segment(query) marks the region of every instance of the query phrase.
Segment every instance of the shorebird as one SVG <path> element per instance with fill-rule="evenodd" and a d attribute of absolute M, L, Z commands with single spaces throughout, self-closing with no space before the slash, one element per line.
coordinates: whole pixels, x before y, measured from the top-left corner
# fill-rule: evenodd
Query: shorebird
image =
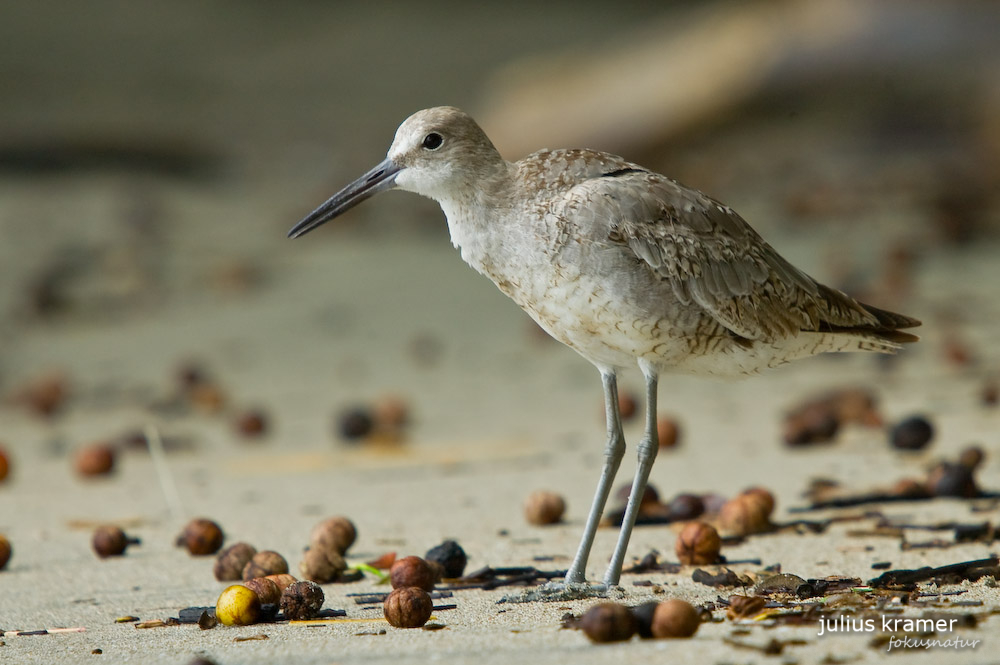
<path fill-rule="evenodd" d="M 614 155 L 586 149 L 542 150 L 514 163 L 506 161 L 471 116 L 454 107 L 436 107 L 414 113 L 399 126 L 385 160 L 329 199 L 289 230 L 291 239 L 307 233 L 377 193 L 396 187 L 437 200 L 446 215 L 451 239 L 465 261 L 496 284 L 552 336 L 577 351 L 600 370 L 608 428 L 603 467 L 580 544 L 565 580 L 567 586 L 584 584 L 588 558 L 613 481 L 625 451 L 617 390 L 617 372 L 638 365 L 645 379 L 645 430 L 637 446 L 638 464 L 615 549 L 603 579 L 605 588 L 618 584 L 630 535 L 657 450 L 657 390 L 659 374 L 744 375 L 824 352 L 867 351 L 890 353 L 919 338 L 900 330 L 921 325 L 916 319 L 866 305 L 816 281 L 784 259 L 731 209 L 700 192 Z"/>

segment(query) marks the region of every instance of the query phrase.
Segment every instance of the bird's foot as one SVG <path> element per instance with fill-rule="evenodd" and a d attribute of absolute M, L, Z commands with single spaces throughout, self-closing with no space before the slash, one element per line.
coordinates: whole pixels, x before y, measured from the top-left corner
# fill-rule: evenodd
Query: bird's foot
<path fill-rule="evenodd" d="M 560 602 L 592 598 L 624 598 L 624 591 L 618 586 L 608 586 L 604 584 L 594 584 L 583 582 L 552 581 L 540 586 L 502 597 L 497 603 L 555 602 Z"/>

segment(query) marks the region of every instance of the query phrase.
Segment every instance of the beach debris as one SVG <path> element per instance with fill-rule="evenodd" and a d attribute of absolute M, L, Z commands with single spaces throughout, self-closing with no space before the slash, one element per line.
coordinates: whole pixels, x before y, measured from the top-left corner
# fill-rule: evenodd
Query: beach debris
<path fill-rule="evenodd" d="M 604 643 L 624 641 L 631 639 L 638 629 L 636 616 L 624 605 L 612 602 L 602 602 L 594 605 L 587 610 L 579 620 L 578 626 L 593 643 Z"/>
<path fill-rule="evenodd" d="M 277 573 L 264 576 L 265 578 L 270 580 L 278 586 L 279 590 L 283 591 L 288 586 L 298 581 L 295 577 L 287 573 Z"/>
<path fill-rule="evenodd" d="M 375 605 L 384 603 L 385 599 L 388 597 L 389 593 L 375 593 L 364 592 L 360 593 L 350 593 L 346 596 L 352 597 L 356 605 Z M 452 591 L 439 591 L 429 592 L 429 594 L 432 600 L 444 599 L 453 597 Z"/>
<path fill-rule="evenodd" d="M 468 561 L 466 553 L 460 545 L 454 540 L 445 540 L 440 544 L 428 550 L 424 558 L 428 562 L 440 565 L 443 572 L 442 577 L 448 579 L 456 579 L 462 576 Z"/>
<path fill-rule="evenodd" d="M 831 442 L 844 424 L 852 423 L 867 426 L 880 426 L 882 421 L 874 394 L 864 388 L 852 387 L 832 391 L 803 402 L 789 411 L 785 418 L 783 436 L 785 443 L 792 446 Z"/>
<path fill-rule="evenodd" d="M 775 526 L 771 523 L 770 516 L 774 508 L 774 499 L 770 492 L 761 488 L 752 488 L 725 502 L 719 512 L 719 523 L 722 531 L 738 536 L 744 536 L 773 530 Z"/>
<path fill-rule="evenodd" d="M 54 416 L 63 410 L 70 394 L 68 377 L 63 371 L 53 370 L 28 380 L 21 386 L 14 389 L 9 398 L 12 403 L 19 404 L 39 416 L 48 418 Z"/>
<path fill-rule="evenodd" d="M 283 595 L 283 591 L 273 580 L 266 577 L 260 577 L 242 582 L 243 585 L 255 592 L 263 605 L 274 604 L 279 604 Z M 286 591 L 291 585 L 285 587 Z"/>
<path fill-rule="evenodd" d="M 10 458 L 4 447 L 0 444 L 0 482 L 5 481 L 9 474 L 10 468 Z"/>
<path fill-rule="evenodd" d="M 371 434 L 374 428 L 374 420 L 371 411 L 367 407 L 359 406 L 355 406 L 345 410 L 337 417 L 337 430 L 342 438 L 351 442 L 355 442 L 365 438 Z"/>
<path fill-rule="evenodd" d="M 636 622 L 636 631 L 641 639 L 648 639 L 653 637 L 652 632 L 652 622 L 655 611 L 659 604 L 659 601 L 651 600 L 628 608 L 635 618 Z"/>
<path fill-rule="evenodd" d="M 703 522 L 690 522 L 682 529 L 675 542 L 675 552 L 680 562 L 685 565 L 708 565 L 718 563 L 720 554 L 721 542 L 718 531 L 712 526 Z"/>
<path fill-rule="evenodd" d="M 246 439 L 258 439 L 266 435 L 270 427 L 269 419 L 263 409 L 259 408 L 249 408 L 238 413 L 233 419 L 233 426 L 235 431 L 242 437 Z"/>
<path fill-rule="evenodd" d="M 128 536 L 120 527 L 113 525 L 103 525 L 96 528 L 92 537 L 92 546 L 96 554 L 101 558 L 105 558 L 124 554 L 128 546 L 142 544 L 139 539 Z"/>
<path fill-rule="evenodd" d="M 406 556 L 395 561 L 389 572 L 390 581 L 393 589 L 409 587 L 417 587 L 429 592 L 434 590 L 436 582 L 440 580 L 439 569 L 418 556 Z"/>
<path fill-rule="evenodd" d="M 219 623 L 219 619 L 214 615 L 204 610 L 199 617 L 197 624 L 201 630 L 207 630 L 215 628 Z"/>
<path fill-rule="evenodd" d="M 969 499 L 982 498 L 1000 498 L 1000 493 L 981 490 L 975 480 L 975 472 L 982 464 L 985 454 L 980 446 L 969 446 L 961 452 L 957 462 L 943 461 L 935 465 L 924 480 L 905 478 L 886 488 L 877 488 L 857 494 L 851 494 L 840 487 L 838 482 L 827 479 L 814 479 L 805 493 L 810 502 L 806 507 L 792 508 L 791 512 L 858 506 L 874 503 L 928 500 L 939 496 Z"/>
<path fill-rule="evenodd" d="M 673 417 L 664 415 L 659 417 L 657 421 L 657 425 L 658 445 L 661 450 L 674 448 L 678 446 L 681 440 L 681 427 L 677 420 Z"/>
<path fill-rule="evenodd" d="M 898 450 L 915 451 L 923 450 L 931 441 L 934 436 L 934 427 L 928 419 L 921 415 L 915 415 L 904 419 L 892 427 L 889 434 L 889 440 L 892 446 Z"/>
<path fill-rule="evenodd" d="M 631 566 L 624 570 L 623 573 L 634 574 L 641 574 L 649 572 L 662 572 L 674 574 L 680 572 L 682 568 L 679 564 L 659 561 L 659 552 L 653 550 L 648 553 Z"/>
<path fill-rule="evenodd" d="M 253 546 L 245 542 L 238 542 L 222 550 L 217 556 L 213 570 L 215 578 L 219 581 L 238 581 L 243 579 L 242 571 L 257 552 Z"/>
<path fill-rule="evenodd" d="M 697 631 L 701 623 L 701 614 L 694 606 L 683 600 L 674 598 L 659 603 L 653 613 L 651 628 L 653 638 L 685 638 L 693 636 Z"/>
<path fill-rule="evenodd" d="M 728 600 L 729 605 L 726 612 L 726 616 L 731 621 L 736 621 L 746 619 L 751 619 L 760 614 L 764 609 L 766 602 L 764 598 L 757 596 L 731 595 Z"/>
<path fill-rule="evenodd" d="M 285 618 L 289 620 L 301 620 L 310 619 L 316 616 L 322 607 L 325 597 L 323 590 L 313 581 L 299 581 L 288 586 L 281 592 L 280 601 L 280 608 Z"/>
<path fill-rule="evenodd" d="M 753 580 L 748 577 L 739 575 L 728 568 L 721 568 L 717 573 L 710 573 L 707 571 L 699 568 L 692 572 L 692 580 L 698 583 L 714 587 L 748 587 L 753 586 Z"/>
<path fill-rule="evenodd" d="M 12 547 L 10 541 L 4 534 L 0 534 L 0 570 L 4 569 L 8 563 L 12 555 Z"/>
<path fill-rule="evenodd" d="M 203 556 L 215 554 L 221 547 L 224 541 L 224 535 L 220 526 L 215 522 L 206 518 L 195 518 L 188 522 L 177 539 L 177 545 L 185 547 L 192 556 Z"/>
<path fill-rule="evenodd" d="M 264 550 L 253 555 L 242 571 L 242 576 L 245 581 L 257 577 L 262 577 L 279 574 L 288 574 L 289 568 L 286 559 L 280 554 L 274 551 Z"/>
<path fill-rule="evenodd" d="M 74 457 L 74 468 L 79 475 L 86 477 L 102 476 L 110 474 L 114 470 L 116 451 L 114 447 L 104 442 L 97 442 L 79 448 Z"/>
<path fill-rule="evenodd" d="M 374 429 L 389 439 L 397 439 L 401 437 L 405 428 L 411 421 L 410 407 L 407 401 L 398 395 L 384 394 L 375 399 L 370 407 L 374 423 Z"/>
<path fill-rule="evenodd" d="M 396 551 L 391 551 L 381 555 L 372 560 L 368 561 L 365 565 L 366 565 L 377 570 L 386 570 L 390 569 L 396 559 Z"/>
<path fill-rule="evenodd" d="M 527 497 L 524 504 L 524 513 L 526 521 L 530 524 L 540 526 L 555 524 L 561 521 L 566 508 L 565 500 L 558 494 L 544 490 L 537 490 Z"/>
<path fill-rule="evenodd" d="M 924 567 L 917 569 L 910 569 L 890 570 L 869 581 L 867 585 L 876 588 L 910 590 L 914 589 L 917 583 L 933 580 L 939 584 L 956 583 L 963 580 L 976 581 L 986 576 L 995 578 L 1000 577 L 1000 560 L 995 555 L 989 558 L 965 561 L 937 567 Z"/>
<path fill-rule="evenodd" d="M 229 626 L 243 626 L 257 623 L 261 617 L 261 601 L 254 591 L 242 585 L 231 585 L 222 592 L 217 601 L 215 615 L 222 624 Z"/>
<path fill-rule="evenodd" d="M 415 628 L 420 627 L 427 623 L 433 611 L 431 596 L 424 589 L 417 587 L 401 587 L 393 590 L 385 599 L 383 603 L 383 611 L 385 619 L 394 627 L 403 628 Z"/>
<path fill-rule="evenodd" d="M 22 630 L 0 631 L 0 637 L 29 636 L 37 636 L 53 634 L 72 633 L 77 633 L 86 632 L 86 628 L 82 626 L 77 627 L 61 627 L 44 629 Z"/>
<path fill-rule="evenodd" d="M 329 583 L 340 580 L 342 575 L 347 568 L 346 562 L 341 554 L 336 549 L 313 546 L 304 552 L 299 568 L 302 575 L 305 579 L 322 584 Z"/>
<path fill-rule="evenodd" d="M 326 519 L 315 525 L 310 534 L 310 547 L 335 551 L 342 555 L 346 553 L 357 537 L 357 528 L 351 520 L 343 516 L 335 516 Z"/>

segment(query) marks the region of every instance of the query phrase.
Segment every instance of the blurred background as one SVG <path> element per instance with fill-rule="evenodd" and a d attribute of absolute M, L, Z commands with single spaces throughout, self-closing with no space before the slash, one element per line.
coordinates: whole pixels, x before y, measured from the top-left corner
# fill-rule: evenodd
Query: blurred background
<path fill-rule="evenodd" d="M 0 4 L 0 383 L 7 418 L 22 418 L 18 405 L 32 382 L 55 376 L 67 395 L 74 439 L 100 435 L 108 423 L 71 419 L 92 409 L 137 409 L 133 421 L 194 361 L 224 374 L 235 401 L 279 405 L 285 438 L 328 444 L 330 406 L 386 390 L 415 395 L 428 436 L 481 433 L 485 402 L 501 399 L 536 417 L 579 400 L 578 381 L 598 406 L 599 385 L 590 368 L 557 345 L 545 345 L 514 305 L 460 263 L 437 205 L 407 194 L 386 194 L 296 243 L 283 237 L 290 225 L 382 157 L 399 122 L 416 109 L 447 103 L 472 112 L 509 160 L 543 147 L 591 147 L 615 152 L 683 181 L 733 206 L 781 251 L 818 278 L 882 306 L 924 318 L 926 343 L 908 354 L 988 377 L 995 365 L 997 234 L 1000 223 L 1000 6 L 990 2 L 841 1 L 707 2 L 394 3 L 222 0 L 146 3 L 106 0 L 78 3 L 41 0 Z M 529 381 L 541 353 L 559 358 Z"/>

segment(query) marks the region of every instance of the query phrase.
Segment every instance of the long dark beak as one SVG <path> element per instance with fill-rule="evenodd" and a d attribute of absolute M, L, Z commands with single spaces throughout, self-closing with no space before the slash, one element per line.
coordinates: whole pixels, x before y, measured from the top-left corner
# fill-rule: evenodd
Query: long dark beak
<path fill-rule="evenodd" d="M 288 233 L 288 238 L 297 238 L 320 226 L 381 191 L 395 187 L 395 178 L 402 168 L 387 158 L 368 172 L 344 188 L 295 225 Z"/>

